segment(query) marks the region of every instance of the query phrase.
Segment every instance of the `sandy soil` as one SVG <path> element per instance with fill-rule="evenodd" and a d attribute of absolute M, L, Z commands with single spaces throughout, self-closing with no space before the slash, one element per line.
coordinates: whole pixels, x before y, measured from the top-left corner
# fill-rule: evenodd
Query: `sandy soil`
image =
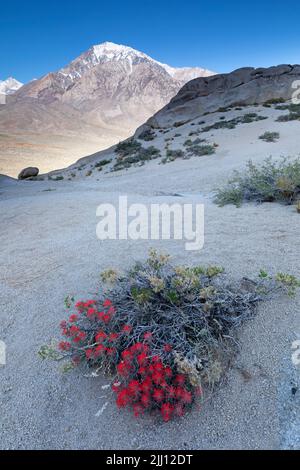
<path fill-rule="evenodd" d="M 76 371 L 64 376 L 56 363 L 44 362 L 37 355 L 40 346 L 58 336 L 58 324 L 64 315 L 64 298 L 68 293 L 82 299 L 98 290 L 100 272 L 107 267 L 126 268 L 137 259 L 145 258 L 150 246 L 172 253 L 175 262 L 195 264 L 208 263 L 223 265 L 229 275 L 236 279 L 245 276 L 255 276 L 261 268 L 271 272 L 284 271 L 299 276 L 299 217 L 294 208 L 275 204 L 247 204 L 238 209 L 232 206 L 219 208 L 211 202 L 213 190 L 224 182 L 233 169 L 243 166 L 249 157 L 259 160 L 268 155 L 297 154 L 300 142 L 299 121 L 285 124 L 273 123 L 274 110 L 265 109 L 263 113 L 270 113 L 270 119 L 229 130 L 214 131 L 210 137 L 220 145 L 215 155 L 162 165 L 152 162 L 146 166 L 119 173 L 93 173 L 91 177 L 80 179 L 80 172 L 74 181 L 17 182 L 0 177 L 0 206 L 1 216 L 0 239 L 0 293 L 1 317 L 0 338 L 7 343 L 7 365 L 0 368 L 1 435 L 0 444 L 1 449 L 206 449 L 255 449 L 300 448 L 300 414 L 299 389 L 293 396 L 292 389 L 299 386 L 299 370 L 291 362 L 291 343 L 300 336 L 299 295 L 294 299 L 280 298 L 260 306 L 257 316 L 243 326 L 239 333 L 240 351 L 222 385 L 210 400 L 182 420 L 160 425 L 148 419 L 136 420 L 128 413 L 118 411 L 109 392 L 100 387 L 108 383 L 106 378 L 85 378 Z M 99 241 L 96 237 L 96 207 L 103 202 L 117 203 L 119 194 L 127 194 L 131 202 L 203 202 L 205 206 L 205 246 L 197 253 L 184 251 L 184 241 Z M 266 130 L 276 131 L 280 124 L 281 139 L 275 145 L 259 141 L 256 137 Z M 249 372 L 246 380 L 242 370 Z"/>

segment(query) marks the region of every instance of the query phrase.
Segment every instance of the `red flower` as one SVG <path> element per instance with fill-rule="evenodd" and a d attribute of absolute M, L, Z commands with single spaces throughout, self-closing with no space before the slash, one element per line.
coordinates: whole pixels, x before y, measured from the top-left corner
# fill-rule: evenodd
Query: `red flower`
<path fill-rule="evenodd" d="M 184 384 L 186 379 L 184 375 L 182 374 L 177 374 L 175 378 L 175 382 L 179 385 L 183 385 Z"/>
<path fill-rule="evenodd" d="M 140 387 L 142 391 L 142 392 L 147 393 L 149 393 L 151 391 L 152 387 L 152 382 L 150 378 L 149 377 L 147 378 L 143 381 L 141 383 Z"/>
<path fill-rule="evenodd" d="M 154 389 L 153 393 L 153 397 L 155 401 L 160 402 L 162 402 L 164 398 L 164 394 L 162 390 L 160 389 Z"/>
<path fill-rule="evenodd" d="M 162 384 L 160 383 L 164 382 L 164 375 L 159 371 L 155 371 L 152 375 L 152 379 L 155 384 Z"/>
<path fill-rule="evenodd" d="M 102 310 L 101 312 L 97 312 L 97 314 L 96 315 L 99 320 L 103 320 L 102 319 L 104 315 L 104 313 Z"/>
<path fill-rule="evenodd" d="M 127 348 L 127 350 L 124 350 L 121 354 L 121 355 L 125 362 L 126 361 L 131 361 L 133 357 L 131 351 L 130 352 Z"/>
<path fill-rule="evenodd" d="M 106 314 L 104 314 L 102 318 L 103 322 L 107 324 L 108 322 L 109 324 L 110 319 L 110 315 Z"/>
<path fill-rule="evenodd" d="M 147 373 L 147 369 L 145 367 L 141 367 L 138 369 L 138 373 L 143 376 Z"/>
<path fill-rule="evenodd" d="M 76 335 L 80 330 L 76 325 L 73 325 L 71 326 L 69 331 L 72 336 Z"/>
<path fill-rule="evenodd" d="M 154 362 L 161 363 L 161 359 L 159 355 L 156 355 L 152 357 L 152 362 L 156 363 Z"/>
<path fill-rule="evenodd" d="M 105 347 L 101 344 L 95 347 L 94 355 L 95 357 L 99 357 L 100 355 L 104 353 L 105 349 Z"/>
<path fill-rule="evenodd" d="M 175 395 L 177 399 L 181 399 L 184 392 L 184 389 L 180 387 L 176 387 L 175 394 Z"/>
<path fill-rule="evenodd" d="M 145 365 L 145 364 L 147 361 L 147 354 L 144 352 L 143 352 L 137 356 L 137 360 L 139 364 L 140 365 Z"/>
<path fill-rule="evenodd" d="M 70 343 L 65 341 L 61 341 L 58 346 L 58 348 L 62 351 L 68 351 L 70 349 L 71 345 Z"/>
<path fill-rule="evenodd" d="M 146 393 L 143 393 L 141 396 L 141 400 L 140 398 L 142 405 L 146 408 L 148 408 L 150 406 L 151 400 L 150 395 Z"/>
<path fill-rule="evenodd" d="M 65 329 L 67 326 L 67 322 L 64 320 L 60 322 L 60 325 L 61 329 Z"/>
<path fill-rule="evenodd" d="M 119 337 L 118 333 L 111 333 L 109 336 L 109 341 L 113 342 L 114 341 Z"/>
<path fill-rule="evenodd" d="M 111 306 L 108 310 L 107 312 L 109 315 L 113 315 L 116 311 L 115 307 Z"/>
<path fill-rule="evenodd" d="M 130 399 L 128 393 L 126 389 L 119 391 L 118 393 L 116 401 L 118 407 L 120 408 L 124 407 L 129 403 Z"/>
<path fill-rule="evenodd" d="M 72 323 L 77 321 L 78 320 L 78 316 L 76 314 L 72 314 L 69 318 L 69 321 Z"/>
<path fill-rule="evenodd" d="M 170 344 L 165 344 L 164 346 L 164 350 L 165 352 L 169 352 L 172 351 L 173 348 L 172 347 Z"/>
<path fill-rule="evenodd" d="M 166 366 L 164 370 L 165 374 L 168 378 L 172 377 L 172 373 L 173 375 L 171 367 L 167 366 Z"/>
<path fill-rule="evenodd" d="M 86 334 L 82 331 L 80 331 L 79 330 L 78 335 L 74 336 L 73 340 L 75 344 L 76 343 L 80 343 L 79 342 L 84 340 L 86 338 Z"/>
<path fill-rule="evenodd" d="M 104 331 L 100 330 L 96 335 L 95 337 L 95 341 L 98 342 L 102 342 L 106 337 L 106 335 Z"/>
<path fill-rule="evenodd" d="M 86 357 L 88 359 L 92 358 L 93 354 L 93 349 L 90 348 L 85 351 Z"/>
<path fill-rule="evenodd" d="M 167 389 L 168 398 L 171 399 L 175 398 L 176 394 L 176 388 L 174 386 L 170 385 Z"/>
<path fill-rule="evenodd" d="M 183 402 L 188 404 L 192 403 L 192 393 L 185 389 L 184 388 L 182 394 L 181 398 Z"/>
<path fill-rule="evenodd" d="M 126 333 L 130 333 L 132 330 L 132 326 L 130 325 L 124 325 L 122 329 L 122 331 Z"/>
<path fill-rule="evenodd" d="M 128 376 L 129 373 L 128 366 L 125 362 L 120 362 L 117 366 L 117 370 L 120 376 L 124 376 L 122 377 Z"/>
<path fill-rule="evenodd" d="M 87 313 L 87 317 L 91 319 L 92 318 L 94 317 L 96 313 L 96 309 L 94 308 L 88 308 Z"/>
<path fill-rule="evenodd" d="M 174 408 L 170 403 L 163 403 L 161 407 L 161 413 L 164 421 L 166 422 L 170 420 L 173 412 Z"/>
<path fill-rule="evenodd" d="M 127 389 L 129 393 L 130 394 L 136 397 L 138 394 L 140 390 L 140 384 L 138 380 L 131 380 L 128 385 Z"/>
<path fill-rule="evenodd" d="M 136 352 L 140 352 L 143 351 L 144 347 L 143 343 L 139 342 L 136 343 L 131 346 L 132 351 Z"/>
<path fill-rule="evenodd" d="M 96 304 L 97 303 L 96 300 L 89 300 L 84 303 L 84 307 L 88 308 L 89 307 L 92 305 Z"/>
<path fill-rule="evenodd" d="M 75 306 L 78 310 L 80 312 L 82 312 L 83 311 L 85 306 L 84 302 L 80 301 L 76 303 Z"/>
<path fill-rule="evenodd" d="M 112 302 L 110 300 L 106 299 L 103 303 L 103 305 L 104 307 L 109 306 L 113 305 L 112 304 Z"/>

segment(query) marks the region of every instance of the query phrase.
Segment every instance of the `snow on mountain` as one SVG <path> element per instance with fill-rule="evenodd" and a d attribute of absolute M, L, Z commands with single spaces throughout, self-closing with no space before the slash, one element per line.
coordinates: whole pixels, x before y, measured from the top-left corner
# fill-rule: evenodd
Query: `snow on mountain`
<path fill-rule="evenodd" d="M 0 80 L 0 93 L 6 95 L 15 93 L 17 90 L 23 86 L 23 84 L 17 80 L 12 77 L 10 77 L 3 81 Z"/>

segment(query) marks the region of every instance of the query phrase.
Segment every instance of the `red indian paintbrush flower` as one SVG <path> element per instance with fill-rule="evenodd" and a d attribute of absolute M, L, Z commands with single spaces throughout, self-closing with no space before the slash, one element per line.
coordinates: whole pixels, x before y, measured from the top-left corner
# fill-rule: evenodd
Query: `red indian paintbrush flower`
<path fill-rule="evenodd" d="M 164 394 L 162 390 L 155 388 L 153 392 L 153 396 L 154 400 L 158 402 L 162 402 L 164 398 Z"/>

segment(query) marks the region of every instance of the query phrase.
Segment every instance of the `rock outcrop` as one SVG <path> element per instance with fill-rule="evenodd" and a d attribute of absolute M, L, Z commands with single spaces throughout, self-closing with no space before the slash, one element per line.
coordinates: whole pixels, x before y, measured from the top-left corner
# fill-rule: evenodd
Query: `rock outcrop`
<path fill-rule="evenodd" d="M 175 97 L 163 108 L 151 118 L 147 121 L 146 125 L 153 127 L 166 127 L 171 126 L 174 122 L 189 119 L 193 119 L 206 113 L 216 111 L 220 108 L 224 108 L 241 105 L 261 104 L 271 99 L 282 98 L 286 100 L 291 99 L 297 85 L 295 82 L 300 79 L 300 65 L 280 65 L 268 68 L 256 68 L 248 67 L 239 69 L 227 74 L 221 74 L 209 77 L 197 78 L 184 85 Z M 140 129 L 136 132 L 139 133 Z"/>

